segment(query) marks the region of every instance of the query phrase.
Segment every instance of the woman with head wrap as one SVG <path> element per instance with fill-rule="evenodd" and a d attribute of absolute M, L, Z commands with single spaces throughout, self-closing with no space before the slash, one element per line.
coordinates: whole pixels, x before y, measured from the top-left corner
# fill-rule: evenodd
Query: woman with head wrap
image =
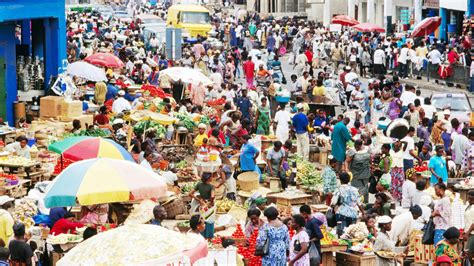
<path fill-rule="evenodd" d="M 443 235 L 444 239 L 440 241 L 440 242 L 436 244 L 435 254 L 436 258 L 440 257 L 444 255 L 448 256 L 451 260 L 453 266 L 460 266 L 462 262 L 462 259 L 457 247 L 457 243 L 459 242 L 460 232 L 456 227 L 450 227 L 445 231 Z"/>
<path fill-rule="evenodd" d="M 385 193 L 387 196 L 389 200 L 389 201 L 393 201 L 393 199 L 390 193 L 390 182 L 386 179 L 382 177 L 383 178 L 380 178 L 376 185 L 376 189 L 377 193 Z"/>

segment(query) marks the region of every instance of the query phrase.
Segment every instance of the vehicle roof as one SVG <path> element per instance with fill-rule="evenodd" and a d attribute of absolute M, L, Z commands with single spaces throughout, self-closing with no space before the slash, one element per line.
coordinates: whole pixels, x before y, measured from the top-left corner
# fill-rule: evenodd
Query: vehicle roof
<path fill-rule="evenodd" d="M 169 10 L 183 11 L 200 12 L 209 12 L 209 10 L 204 7 L 199 5 L 186 4 L 177 4 L 179 5 L 174 5 L 169 8 Z"/>
<path fill-rule="evenodd" d="M 460 98 L 464 97 L 467 98 L 467 96 L 463 93 L 435 93 L 437 94 L 433 94 L 432 97 L 439 98 L 443 98 L 447 96 L 448 95 L 450 95 L 452 97 Z"/>

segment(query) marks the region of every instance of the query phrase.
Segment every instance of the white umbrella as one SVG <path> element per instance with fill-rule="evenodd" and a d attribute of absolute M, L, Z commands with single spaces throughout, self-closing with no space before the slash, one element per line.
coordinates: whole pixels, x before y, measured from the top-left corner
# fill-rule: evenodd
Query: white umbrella
<path fill-rule="evenodd" d="M 67 73 L 72 76 L 74 76 L 97 82 L 102 81 L 106 81 L 107 79 L 106 75 L 104 70 L 88 63 L 87 62 L 79 61 L 68 65 L 67 69 Z"/>
<path fill-rule="evenodd" d="M 213 83 L 208 77 L 198 70 L 190 68 L 180 67 L 171 67 L 160 72 L 161 75 L 166 75 L 170 77 L 173 81 L 178 81 L 180 80 L 186 83 L 190 83 L 197 84 L 201 83 L 206 86 L 209 85 L 213 84 Z"/>

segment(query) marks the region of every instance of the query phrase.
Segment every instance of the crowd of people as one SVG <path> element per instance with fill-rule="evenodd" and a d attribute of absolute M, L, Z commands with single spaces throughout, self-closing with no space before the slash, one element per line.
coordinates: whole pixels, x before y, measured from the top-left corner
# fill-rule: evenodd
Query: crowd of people
<path fill-rule="evenodd" d="M 287 174 L 287 157 L 295 151 L 291 140 L 296 141 L 296 154 L 309 161 L 311 143 L 320 135 L 331 139 L 331 156 L 322 173 L 324 202 L 334 211 L 339 232 L 358 221 L 365 221 L 376 251 L 393 251 L 396 246 L 407 245 L 410 230 L 421 229 L 432 217 L 435 225 L 436 257 L 458 265 L 464 257 L 455 247 L 461 233 L 452 224 L 451 202 L 447 194 L 449 176 L 470 176 L 474 168 L 474 134 L 467 125 L 452 117 L 449 107 L 437 113 L 429 98 L 421 98 L 421 91 L 413 86 L 403 84 L 402 79 L 413 77 L 423 68 L 437 69 L 441 64 L 472 66 L 470 35 L 449 39 L 410 38 L 409 34 L 387 36 L 377 33 L 360 33 L 347 28 L 340 32 L 331 32 L 319 23 L 289 19 L 262 18 L 254 13 L 233 15 L 224 11 L 212 14 L 212 27 L 222 45 L 215 47 L 203 36 L 198 36 L 195 42 L 184 42 L 182 59 L 170 61 L 155 35 L 146 43 L 140 20 L 123 21 L 112 18 L 106 21 L 92 13 L 73 13 L 68 15 L 67 49 L 69 62 L 80 60 L 97 52 L 113 53 L 126 64 L 119 72 L 107 68 L 107 82 L 88 83 L 95 91 L 94 99 L 101 107 L 93 126 L 112 133 L 117 142 L 125 144 L 129 125 L 123 118 L 124 114 L 143 107 L 152 97 L 147 94 L 132 95 L 125 84 L 130 80 L 137 84 L 151 84 L 171 95 L 155 111 L 172 116 L 179 114 L 202 115 L 203 108 L 210 100 L 225 99 L 222 114 L 207 125 L 200 123 L 193 142 L 196 152 L 203 148 L 219 151 L 226 145 L 240 150 L 239 168 L 234 172 L 259 171 L 256 160 L 264 153 L 268 174 L 279 178 L 283 189 L 294 183 Z M 310 265 L 309 248 L 313 243 L 320 253 L 321 226 L 329 224 L 324 215 L 314 214 L 309 206 L 303 205 L 295 215 L 284 221 L 280 220 L 277 208 L 267 205 L 264 196 L 251 199 L 245 233 L 249 236 L 256 227 L 260 232 L 257 242 L 261 245 L 268 240 L 271 252 L 263 256 L 262 265 Z M 212 179 L 218 179 L 226 188 L 226 197 L 235 201 L 237 190 L 231 165 L 224 165 L 216 174 L 202 173 L 199 182 L 189 194 L 196 207 L 213 203 L 215 195 Z M 138 163 L 152 170 L 162 158 L 156 146 L 156 131 L 133 134 L 131 152 Z M 25 245 L 25 228 L 9 225 L 10 230 L 0 231 L 0 238 L 6 244 L 13 233 L 14 239 L 9 245 L 11 259 L 29 264 L 33 254 Z M 214 84 L 206 87 L 202 84 L 184 84 L 159 73 L 165 69 L 177 66 L 197 69 L 210 78 Z M 406 136 L 381 143 L 376 132 L 381 123 L 403 118 L 408 124 Z M 474 191 L 470 191 L 464 221 L 463 235 L 472 262 L 474 247 Z M 356 115 L 332 115 L 322 110 L 312 111 L 308 103 L 325 101 L 326 98 L 339 103 Z M 221 230 L 198 214 L 190 218 L 191 231 L 212 239 L 215 231 Z M 78 227 L 87 226 L 88 222 L 75 223 L 72 215 L 59 208 L 60 216 L 51 229 L 59 234 Z M 265 153 L 252 144 L 253 133 L 263 135 L 275 135 L 277 140 Z M 429 179 L 419 178 L 413 168 L 417 165 L 426 165 L 431 174 Z M 153 224 L 160 225 L 167 212 L 158 206 L 154 211 Z M 7 224 L 8 217 L 3 215 L 9 207 L 10 200 L 2 203 L 0 224 Z M 276 95 L 285 89 L 291 96 L 291 102 L 277 101 Z M 170 185 L 176 185 L 176 176 L 172 170 L 167 173 Z M 24 139 L 10 148 L 22 153 Z M 176 127 L 169 125 L 165 139 L 170 140 Z M 430 188 L 435 190 L 436 201 L 427 192 Z M 391 263 L 378 258 L 378 266 Z M 283 65 L 290 62 L 292 69 L 287 72 Z M 114 121 L 109 121 L 109 112 L 116 114 Z M 289 229 L 296 231 L 290 241 Z M 0 262 L 5 252 L 0 247 Z M 362 84 L 365 77 L 370 77 L 367 84 Z M 77 122 L 74 131 L 81 130 Z M 401 212 L 394 216 L 395 209 Z"/>

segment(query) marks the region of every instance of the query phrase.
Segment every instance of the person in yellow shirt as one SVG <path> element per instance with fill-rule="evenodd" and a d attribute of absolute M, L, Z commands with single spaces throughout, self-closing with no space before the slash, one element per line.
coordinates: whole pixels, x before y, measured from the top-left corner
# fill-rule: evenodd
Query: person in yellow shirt
<path fill-rule="evenodd" d="M 205 131 L 206 131 L 206 125 L 202 123 L 201 122 L 198 126 L 198 128 L 199 134 L 195 137 L 194 142 L 194 146 L 199 148 L 200 147 L 203 145 L 205 138 L 207 141 L 208 137 L 208 136 Z"/>
<path fill-rule="evenodd" d="M 324 98 L 326 94 L 325 89 L 323 85 L 323 81 L 320 79 L 318 79 L 316 83 L 316 85 L 313 89 L 312 93 L 314 101 L 317 102 L 324 102 Z"/>
<path fill-rule="evenodd" d="M 428 50 L 427 47 L 426 47 L 424 42 L 422 41 L 420 44 L 420 46 L 416 48 L 416 56 L 422 58 L 426 58 L 427 54 L 428 54 Z"/>
<path fill-rule="evenodd" d="M 13 235 L 13 227 L 14 221 L 12 215 L 7 210 L 14 206 L 13 205 L 14 198 L 8 197 L 10 196 L 2 195 L 4 196 L 0 196 L 0 238 L 7 246 L 8 244 L 10 239 Z"/>

